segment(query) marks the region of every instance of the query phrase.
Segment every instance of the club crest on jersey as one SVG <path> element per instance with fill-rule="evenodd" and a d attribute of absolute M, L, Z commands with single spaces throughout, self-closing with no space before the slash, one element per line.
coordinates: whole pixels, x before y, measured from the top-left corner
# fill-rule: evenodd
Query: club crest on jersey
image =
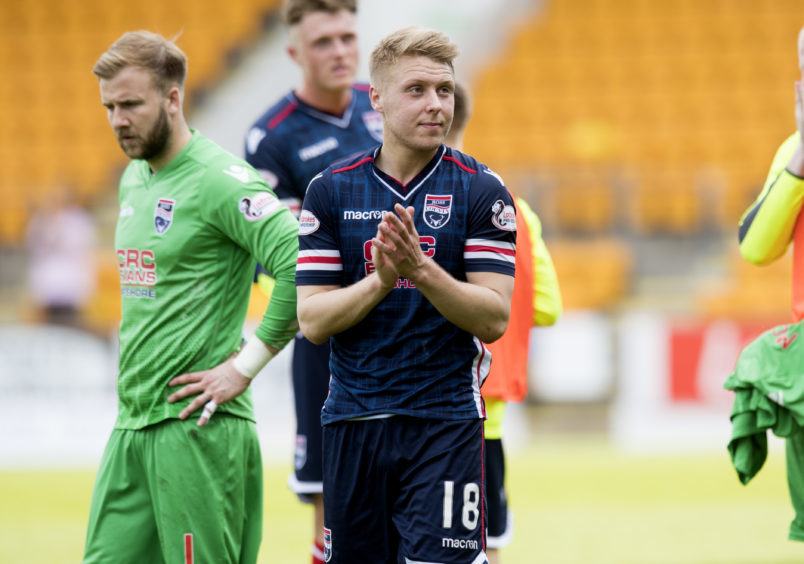
<path fill-rule="evenodd" d="M 374 110 L 362 113 L 362 118 L 367 130 L 378 142 L 382 142 L 383 127 L 382 120 L 382 116 Z"/>
<path fill-rule="evenodd" d="M 492 218 L 491 218 L 493 225 L 502 230 L 509 231 L 516 231 L 516 215 L 514 206 L 505 204 L 502 200 L 496 200 L 492 206 Z"/>
<path fill-rule="evenodd" d="M 332 555 L 332 536 L 331 529 L 325 527 L 323 528 L 324 540 L 324 562 L 330 562 Z"/>
<path fill-rule="evenodd" d="M 434 229 L 439 229 L 448 223 L 451 214 L 452 200 L 452 195 L 433 195 L 427 194 L 423 210 L 423 217 L 425 224 Z"/>
<path fill-rule="evenodd" d="M 266 217 L 282 206 L 273 194 L 266 192 L 260 192 L 251 196 L 242 197 L 238 203 L 238 210 L 242 213 L 246 220 L 253 222 Z"/>
<path fill-rule="evenodd" d="M 172 223 L 173 216 L 175 205 L 175 199 L 159 198 L 154 213 L 154 226 L 157 234 L 162 235 L 168 230 Z"/>

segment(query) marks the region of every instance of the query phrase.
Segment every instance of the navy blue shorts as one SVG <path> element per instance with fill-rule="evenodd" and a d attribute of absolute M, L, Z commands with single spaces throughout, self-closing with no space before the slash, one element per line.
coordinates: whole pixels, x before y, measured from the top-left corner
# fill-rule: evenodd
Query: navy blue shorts
<path fill-rule="evenodd" d="M 325 553 L 328 564 L 427 562 L 433 564 L 482 564 L 487 562 L 485 553 L 486 507 L 484 476 L 484 446 L 482 420 L 436 421 L 396 415 L 390 418 L 332 423 L 323 427 Z"/>
<path fill-rule="evenodd" d="M 488 528 L 487 547 L 492 548 L 499 548 L 509 545 L 512 534 L 512 522 L 510 518 L 505 487 L 505 461 L 502 439 L 485 439 L 485 455 L 486 467 Z"/>
<path fill-rule="evenodd" d="M 302 501 L 310 502 L 309 494 L 322 493 L 321 424 L 321 410 L 328 394 L 330 373 L 329 368 L 330 346 L 328 341 L 321 345 L 316 345 L 298 334 L 294 341 L 292 360 L 292 372 L 297 430 L 294 463 L 295 472 L 290 481 L 291 488 Z"/>

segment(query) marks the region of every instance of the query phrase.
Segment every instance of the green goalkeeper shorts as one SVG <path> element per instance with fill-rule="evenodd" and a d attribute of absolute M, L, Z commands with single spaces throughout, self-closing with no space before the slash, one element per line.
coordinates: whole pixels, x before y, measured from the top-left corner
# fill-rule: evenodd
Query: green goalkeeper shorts
<path fill-rule="evenodd" d="M 135 564 L 256 563 L 262 532 L 262 463 L 256 427 L 251 421 L 218 412 L 204 427 L 197 427 L 197 416 L 184 421 L 173 419 L 138 430 L 113 430 L 103 455 L 92 496 L 84 559 L 84 563 Z"/>

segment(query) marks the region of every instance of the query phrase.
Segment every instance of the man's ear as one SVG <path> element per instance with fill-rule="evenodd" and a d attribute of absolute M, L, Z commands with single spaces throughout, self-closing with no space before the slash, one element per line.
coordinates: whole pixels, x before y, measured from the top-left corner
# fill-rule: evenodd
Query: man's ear
<path fill-rule="evenodd" d="M 297 49 L 291 44 L 289 44 L 285 49 L 290 58 L 297 64 L 299 64 L 298 53 Z"/>
<path fill-rule="evenodd" d="M 170 114 L 175 114 L 181 112 L 182 104 L 182 94 L 181 89 L 177 86 L 173 86 L 168 90 L 167 95 L 168 104 L 167 109 Z"/>
<path fill-rule="evenodd" d="M 380 99 L 380 93 L 374 85 L 370 85 L 369 90 L 369 96 L 371 104 L 373 109 L 378 112 L 382 112 L 382 105 Z"/>

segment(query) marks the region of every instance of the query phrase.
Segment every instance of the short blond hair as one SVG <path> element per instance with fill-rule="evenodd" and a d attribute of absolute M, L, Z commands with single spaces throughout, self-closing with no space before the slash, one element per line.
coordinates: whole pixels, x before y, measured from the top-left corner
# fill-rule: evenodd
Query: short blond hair
<path fill-rule="evenodd" d="M 99 57 L 93 68 L 93 73 L 101 79 L 112 79 L 123 69 L 129 67 L 138 67 L 150 71 L 154 79 L 154 86 L 163 92 L 167 92 L 171 87 L 176 86 L 183 90 L 187 72 L 187 58 L 183 51 L 175 44 L 174 40 L 169 40 L 158 34 L 148 31 L 141 30 L 125 33 L 110 46 L 108 50 Z"/>
<path fill-rule="evenodd" d="M 309 13 L 322 12 L 334 14 L 343 9 L 356 15 L 357 9 L 357 0 L 285 0 L 282 9 L 282 20 L 286 26 L 292 26 L 300 23 L 304 16 Z"/>
<path fill-rule="evenodd" d="M 369 71 L 371 83 L 376 84 L 381 78 L 386 69 L 396 64 L 401 57 L 410 56 L 424 56 L 436 62 L 446 64 L 454 74 L 453 60 L 457 57 L 459 52 L 457 47 L 446 34 L 416 26 L 412 26 L 395 31 L 380 41 L 371 54 L 369 64 Z"/>

